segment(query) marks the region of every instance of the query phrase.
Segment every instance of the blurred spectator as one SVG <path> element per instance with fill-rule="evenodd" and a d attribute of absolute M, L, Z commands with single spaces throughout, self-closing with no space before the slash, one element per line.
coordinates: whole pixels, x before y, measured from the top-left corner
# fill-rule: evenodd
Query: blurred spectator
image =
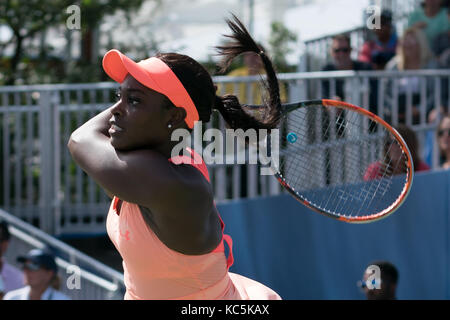
<path fill-rule="evenodd" d="M 366 41 L 363 45 L 359 55 L 358 60 L 372 65 L 373 69 L 378 70 L 383 70 L 386 64 L 390 59 L 396 55 L 397 35 L 392 24 L 392 13 L 388 10 L 383 10 L 380 15 L 380 28 L 375 28 L 373 32 L 375 36 L 373 40 Z"/>
<path fill-rule="evenodd" d="M 423 29 L 430 47 L 433 46 L 436 36 L 442 33 L 450 31 L 450 25 L 448 17 L 448 9 L 443 6 L 443 2 L 440 0 L 424 0 L 421 7 L 411 13 L 408 19 L 408 27 L 415 27 Z"/>
<path fill-rule="evenodd" d="M 440 152 L 441 162 L 441 167 L 445 169 L 450 169 L 450 115 L 446 114 L 441 120 L 437 129 L 437 134 L 438 144 Z"/>
<path fill-rule="evenodd" d="M 265 100 L 266 93 L 264 88 L 261 88 L 261 82 L 254 82 L 250 84 L 245 82 L 240 82 L 237 87 L 237 92 L 235 92 L 236 87 L 232 84 L 225 84 L 225 94 L 235 94 L 241 103 L 256 105 L 261 105 Z M 265 70 L 264 65 L 259 55 L 253 52 L 247 52 L 243 54 L 243 66 L 228 73 L 227 76 L 235 77 L 239 77 L 259 75 L 265 75 Z M 284 84 L 280 84 L 280 99 L 282 103 L 287 102 L 286 88 Z M 257 45 L 264 51 L 265 51 L 264 47 L 260 44 Z M 264 116 L 262 115 L 256 114 L 256 116 Z M 219 91 L 222 89 L 219 85 Z M 251 111 L 250 109 L 245 111 Z"/>
<path fill-rule="evenodd" d="M 5 255 L 8 248 L 9 243 L 10 239 L 10 233 L 8 228 L 8 224 L 4 221 L 0 221 L 0 282 L 2 285 L 0 288 L 0 299 L 5 294 L 10 291 L 23 287 L 24 283 L 24 276 L 22 272 L 18 269 L 6 262 Z"/>
<path fill-rule="evenodd" d="M 445 69 L 450 69 L 450 30 L 440 34 L 435 38 L 435 42 L 433 47 L 436 55 L 438 64 L 438 68 Z M 441 106 L 442 110 L 446 113 L 450 112 L 448 108 L 448 104 L 447 102 L 449 98 L 449 77 L 441 77 Z"/>
<path fill-rule="evenodd" d="M 333 62 L 328 64 L 323 67 L 322 71 L 348 70 L 370 70 L 372 69 L 369 64 L 351 59 L 351 52 L 352 50 L 350 38 L 347 34 L 341 34 L 333 37 L 331 47 L 331 55 L 333 59 Z"/>
<path fill-rule="evenodd" d="M 361 282 L 361 286 L 368 300 L 397 300 L 396 292 L 398 283 L 399 275 L 397 268 L 391 263 L 387 261 L 377 261 L 370 264 L 366 269 L 363 275 L 363 279 Z M 373 273 L 371 269 L 368 268 L 373 265 L 380 267 L 380 289 L 375 288 L 371 289 L 368 288 L 367 281 L 371 275 L 373 278 Z M 375 286 L 376 286 L 376 283 L 371 283 Z"/>
<path fill-rule="evenodd" d="M 432 69 L 437 67 L 437 62 L 429 47 L 424 34 L 420 29 L 415 28 L 411 28 L 406 30 L 398 43 L 396 56 L 391 59 L 386 66 L 386 70 L 397 70 L 399 71 L 425 69 Z M 400 123 L 406 123 L 407 94 L 410 92 L 411 96 L 413 123 L 418 123 L 420 119 L 421 86 L 419 77 L 402 77 L 391 81 L 398 81 L 398 119 Z M 427 93 L 425 97 L 426 101 L 425 107 L 427 114 L 434 107 L 433 94 L 432 95 L 433 85 L 432 79 L 427 79 L 426 85 Z M 391 95 L 388 90 L 386 97 L 391 100 L 397 98 Z M 388 89 L 393 89 L 394 85 L 390 82 L 387 86 Z M 392 114 L 387 116 L 388 121 L 392 118 Z M 388 104 L 392 105 L 393 101 Z"/>
<path fill-rule="evenodd" d="M 261 83 L 261 81 L 256 81 L 251 83 L 247 82 L 238 82 L 237 85 L 230 83 L 226 84 L 222 87 L 220 84 L 218 87 L 218 92 L 223 95 L 226 94 L 232 94 L 236 95 L 242 104 L 257 105 L 262 105 L 268 98 L 268 93 Z M 241 77 L 258 75 L 262 76 L 266 74 L 264 65 L 259 55 L 253 52 L 247 52 L 243 54 L 243 66 L 233 70 L 227 74 L 227 76 L 234 77 Z M 241 187 L 240 188 L 241 192 L 240 196 L 245 197 L 249 196 L 247 182 L 248 178 L 247 165 L 241 165 L 240 174 Z M 265 117 L 266 108 L 244 108 L 245 111 L 254 117 L 261 120 Z M 287 103 L 287 89 L 285 83 L 279 83 L 280 93 L 280 99 L 282 103 Z M 238 144 L 237 151 L 238 153 L 245 152 L 245 146 L 241 145 L 240 148 Z M 257 43 L 261 50 L 266 52 L 265 48 L 259 43 Z M 234 153 L 229 155 L 234 157 Z M 260 164 L 258 164 L 258 171 L 260 167 Z"/>
<path fill-rule="evenodd" d="M 408 28 L 398 42 L 395 56 L 387 63 L 386 69 L 393 70 L 408 70 L 432 68 L 436 68 L 437 64 L 435 57 L 426 40 L 423 31 L 417 28 Z"/>
<path fill-rule="evenodd" d="M 260 84 L 256 82 L 249 84 L 245 82 L 240 82 L 237 87 L 238 92 L 234 92 L 235 87 L 231 84 L 227 84 L 225 87 L 226 94 L 236 94 L 236 95 L 241 103 L 260 105 L 263 103 L 263 92 L 260 87 Z M 264 67 L 261 59 L 257 53 L 251 52 L 245 52 L 243 56 L 244 65 L 241 67 L 234 70 L 227 74 L 227 76 L 236 77 L 242 77 L 247 76 L 260 75 L 265 74 Z"/>
<path fill-rule="evenodd" d="M 4 300 L 69 300 L 68 297 L 53 287 L 57 281 L 55 280 L 57 277 L 57 267 L 54 255 L 48 251 L 40 249 L 32 249 L 27 255 L 18 257 L 17 261 L 22 264 L 25 276 L 25 280 L 26 286 L 20 289 L 15 290 L 8 293 L 4 296 Z"/>
<path fill-rule="evenodd" d="M 390 140 L 385 143 L 385 163 L 377 162 L 370 164 L 364 175 L 364 180 L 366 181 L 380 178 L 385 170 L 381 170 L 385 167 L 389 166 L 390 163 L 401 164 L 407 159 L 402 159 L 403 155 L 402 151 L 399 145 L 395 143 L 392 143 Z M 412 157 L 415 172 L 426 171 L 430 170 L 430 167 L 420 158 L 419 151 L 420 150 L 418 140 L 415 132 L 405 125 L 401 124 L 395 128 L 402 137 L 407 145 Z M 406 166 L 397 165 L 393 170 L 392 175 L 405 173 Z"/>
<path fill-rule="evenodd" d="M 352 52 L 350 37 L 344 34 L 341 34 L 333 37 L 331 47 L 331 54 L 333 62 L 325 65 L 321 71 L 354 70 L 356 71 L 369 70 L 373 70 L 370 64 L 364 62 L 353 60 L 351 57 L 351 50 Z M 322 96 L 319 98 L 328 98 L 336 100 L 347 100 L 349 97 L 345 97 L 344 80 L 336 80 L 334 93 L 331 87 L 330 80 L 324 80 L 322 83 Z M 370 80 L 370 92 L 368 109 L 372 112 L 376 113 L 377 100 L 377 86 L 375 80 Z"/>
<path fill-rule="evenodd" d="M 438 61 L 438 65 L 440 68 L 444 68 L 446 69 L 450 68 L 450 31 L 446 31 L 446 32 L 440 34 L 436 37 L 434 42 L 433 45 L 433 51 L 436 55 Z"/>

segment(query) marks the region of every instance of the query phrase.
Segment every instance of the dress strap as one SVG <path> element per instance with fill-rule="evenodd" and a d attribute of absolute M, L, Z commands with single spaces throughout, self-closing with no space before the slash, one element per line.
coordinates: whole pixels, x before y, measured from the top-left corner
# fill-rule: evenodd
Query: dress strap
<path fill-rule="evenodd" d="M 207 180 L 209 183 L 210 181 L 209 173 L 208 171 L 205 163 L 200 155 L 190 148 L 187 147 L 186 150 L 190 153 L 190 157 L 185 155 L 181 156 L 176 156 L 169 159 L 169 161 L 177 165 L 182 164 L 189 164 L 193 166 L 199 170 Z"/>

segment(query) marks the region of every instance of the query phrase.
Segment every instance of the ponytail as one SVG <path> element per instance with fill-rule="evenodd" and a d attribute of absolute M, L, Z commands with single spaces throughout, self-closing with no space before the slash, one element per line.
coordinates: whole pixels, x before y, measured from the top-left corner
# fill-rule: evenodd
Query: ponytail
<path fill-rule="evenodd" d="M 214 109 L 218 110 L 221 114 L 224 119 L 231 128 L 235 129 L 239 128 L 245 130 L 253 128 L 254 129 L 271 129 L 276 126 L 269 122 L 270 121 L 265 122 L 257 119 L 250 114 L 255 108 L 240 104 L 237 97 L 230 94 L 228 94 L 222 97 L 216 95 Z"/>
<path fill-rule="evenodd" d="M 241 105 L 237 97 L 233 95 L 217 96 L 215 98 L 214 109 L 218 110 L 231 128 L 236 129 L 240 128 L 245 130 L 250 128 L 257 129 L 271 129 L 276 127 L 280 119 L 281 111 L 281 106 L 278 81 L 273 65 L 266 53 L 255 42 L 244 26 L 237 17 L 233 14 L 234 22 L 227 19 L 226 22 L 232 31 L 232 35 L 226 35 L 233 40 L 226 45 L 216 47 L 219 53 L 223 57 L 221 61 L 218 65 L 222 74 L 228 68 L 234 58 L 243 53 L 248 52 L 253 52 L 259 55 L 264 65 L 267 75 L 267 79 L 264 83 L 264 87 L 269 91 L 269 101 L 264 103 L 261 107 L 264 115 L 261 120 L 255 118 L 248 113 L 252 108 L 245 105 Z"/>

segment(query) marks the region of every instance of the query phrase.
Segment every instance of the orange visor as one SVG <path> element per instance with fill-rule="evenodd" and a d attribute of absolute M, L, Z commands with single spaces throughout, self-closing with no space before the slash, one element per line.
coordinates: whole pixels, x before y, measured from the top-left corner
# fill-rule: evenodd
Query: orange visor
<path fill-rule="evenodd" d="M 191 130 L 194 126 L 194 122 L 199 120 L 198 112 L 191 98 L 181 82 L 169 67 L 161 60 L 155 57 L 148 58 L 137 63 L 132 60 L 117 50 L 114 49 L 107 52 L 103 58 L 103 67 L 108 76 L 117 82 L 122 83 L 128 74 L 132 76 L 139 82 L 145 86 L 166 96 L 176 107 L 180 107 L 185 109 L 187 114 L 185 121 Z"/>

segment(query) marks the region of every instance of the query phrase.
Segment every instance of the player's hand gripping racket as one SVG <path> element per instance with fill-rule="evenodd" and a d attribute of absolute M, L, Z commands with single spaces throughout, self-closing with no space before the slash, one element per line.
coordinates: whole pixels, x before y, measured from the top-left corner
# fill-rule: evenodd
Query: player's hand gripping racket
<path fill-rule="evenodd" d="M 322 214 L 343 221 L 353 223 L 366 223 L 381 219 L 393 213 L 403 202 L 407 196 L 411 187 L 413 178 L 413 161 L 407 145 L 397 131 L 382 119 L 365 109 L 343 102 L 323 99 L 283 105 L 282 117 L 278 129 L 278 139 L 273 133 L 266 139 L 267 151 L 275 176 L 284 188 L 299 201 L 308 207 Z"/>

